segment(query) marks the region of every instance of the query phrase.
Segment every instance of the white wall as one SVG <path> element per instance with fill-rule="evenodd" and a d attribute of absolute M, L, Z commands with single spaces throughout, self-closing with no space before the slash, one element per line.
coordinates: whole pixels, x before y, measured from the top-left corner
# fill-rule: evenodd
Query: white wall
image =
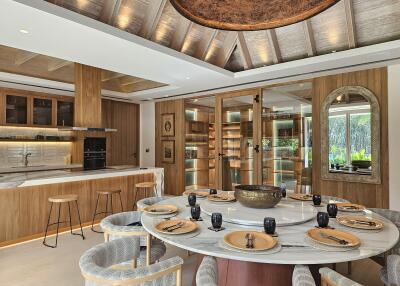
<path fill-rule="evenodd" d="M 140 167 L 155 167 L 155 102 L 147 102 L 140 104 Z"/>
<path fill-rule="evenodd" d="M 400 65 L 388 66 L 388 99 L 389 133 L 389 201 L 390 209 L 400 211 L 400 126 L 399 128 L 400 120 Z"/>

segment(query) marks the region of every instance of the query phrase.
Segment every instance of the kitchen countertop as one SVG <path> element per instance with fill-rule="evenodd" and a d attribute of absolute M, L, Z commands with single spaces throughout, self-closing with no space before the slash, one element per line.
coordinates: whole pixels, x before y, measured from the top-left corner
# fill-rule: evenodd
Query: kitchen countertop
<path fill-rule="evenodd" d="M 157 191 L 161 196 L 163 192 L 163 168 L 158 168 L 152 167 L 145 169 L 140 169 L 139 167 L 119 166 L 114 166 L 106 169 L 87 171 L 68 171 L 64 170 L 42 171 L 18 173 L 13 173 L 0 175 L 0 189 L 24 187 L 51 184 L 63 183 L 77 181 L 109 178 L 113 177 L 126 176 L 149 173 L 153 173 L 156 175 L 157 187 Z"/>
<path fill-rule="evenodd" d="M 74 169 L 78 169 L 83 167 L 83 165 L 81 164 L 69 164 L 67 165 L 46 165 L 26 166 L 28 167 L 23 166 L 19 166 L 4 168 L 0 168 L 0 175 L 3 174 L 16 173 L 31 172 L 42 171 L 57 170 Z"/>

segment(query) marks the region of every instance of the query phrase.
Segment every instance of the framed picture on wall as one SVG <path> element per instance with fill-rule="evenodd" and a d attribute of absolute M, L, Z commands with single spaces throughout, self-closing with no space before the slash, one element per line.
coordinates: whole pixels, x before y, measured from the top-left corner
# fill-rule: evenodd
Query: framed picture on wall
<path fill-rule="evenodd" d="M 162 162 L 164 163 L 168 163 L 173 164 L 175 160 L 175 141 L 171 140 L 163 140 L 162 143 Z"/>
<path fill-rule="evenodd" d="M 175 118 L 174 113 L 169 113 L 165 114 L 162 114 L 162 136 L 165 137 L 171 137 L 175 136 Z"/>

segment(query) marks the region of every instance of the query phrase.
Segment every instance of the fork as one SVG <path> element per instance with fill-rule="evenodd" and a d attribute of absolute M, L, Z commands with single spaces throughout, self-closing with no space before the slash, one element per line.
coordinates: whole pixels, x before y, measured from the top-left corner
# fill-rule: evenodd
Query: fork
<path fill-rule="evenodd" d="M 350 243 L 346 240 L 337 238 L 337 237 L 325 234 L 326 233 L 320 233 L 320 236 L 323 238 L 329 239 L 338 243 L 342 245 L 347 245 Z"/>
<path fill-rule="evenodd" d="M 179 226 L 183 224 L 184 223 L 180 222 L 179 223 L 172 225 L 164 227 L 162 230 L 166 231 L 171 228 L 173 228 Z"/>

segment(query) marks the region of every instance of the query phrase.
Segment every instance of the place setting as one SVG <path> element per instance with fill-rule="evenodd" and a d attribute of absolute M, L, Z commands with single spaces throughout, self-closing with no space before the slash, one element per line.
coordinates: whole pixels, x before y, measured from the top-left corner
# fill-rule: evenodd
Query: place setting
<path fill-rule="evenodd" d="M 313 195 L 309 194 L 295 193 L 293 193 L 289 195 L 289 198 L 294 200 L 303 201 L 313 201 Z"/>
<path fill-rule="evenodd" d="M 212 194 L 216 194 L 217 192 L 217 190 L 215 189 L 198 189 L 196 190 L 188 190 L 183 193 L 184 196 L 189 196 L 190 194 L 194 194 L 200 199 L 205 198 L 209 195 Z"/>
<path fill-rule="evenodd" d="M 336 219 L 337 209 L 335 208 L 327 208 L 330 209 L 330 213 L 326 212 L 319 212 L 317 215 L 317 221 L 318 225 L 314 228 L 307 231 L 304 239 L 305 243 L 316 249 L 327 251 L 337 252 L 349 251 L 357 249 L 361 243 L 360 239 L 355 235 L 346 231 L 338 230 L 334 228 L 329 226 L 330 217 Z M 330 205 L 336 205 L 334 204 L 327 204 Z"/>
<path fill-rule="evenodd" d="M 169 204 L 154 204 L 156 205 L 147 206 L 141 210 L 146 214 L 150 216 L 165 219 L 169 219 L 178 215 L 179 211 L 179 207 L 175 205 Z"/>
<path fill-rule="evenodd" d="M 353 213 L 360 212 L 364 212 L 366 209 L 366 207 L 362 205 L 351 203 L 336 203 L 338 210 L 342 212 L 355 212 Z"/>
<path fill-rule="evenodd" d="M 236 200 L 235 196 L 232 194 L 227 194 L 222 193 L 218 194 L 211 194 L 207 196 L 207 199 L 212 202 L 223 203 L 228 203 L 235 202 Z"/>

